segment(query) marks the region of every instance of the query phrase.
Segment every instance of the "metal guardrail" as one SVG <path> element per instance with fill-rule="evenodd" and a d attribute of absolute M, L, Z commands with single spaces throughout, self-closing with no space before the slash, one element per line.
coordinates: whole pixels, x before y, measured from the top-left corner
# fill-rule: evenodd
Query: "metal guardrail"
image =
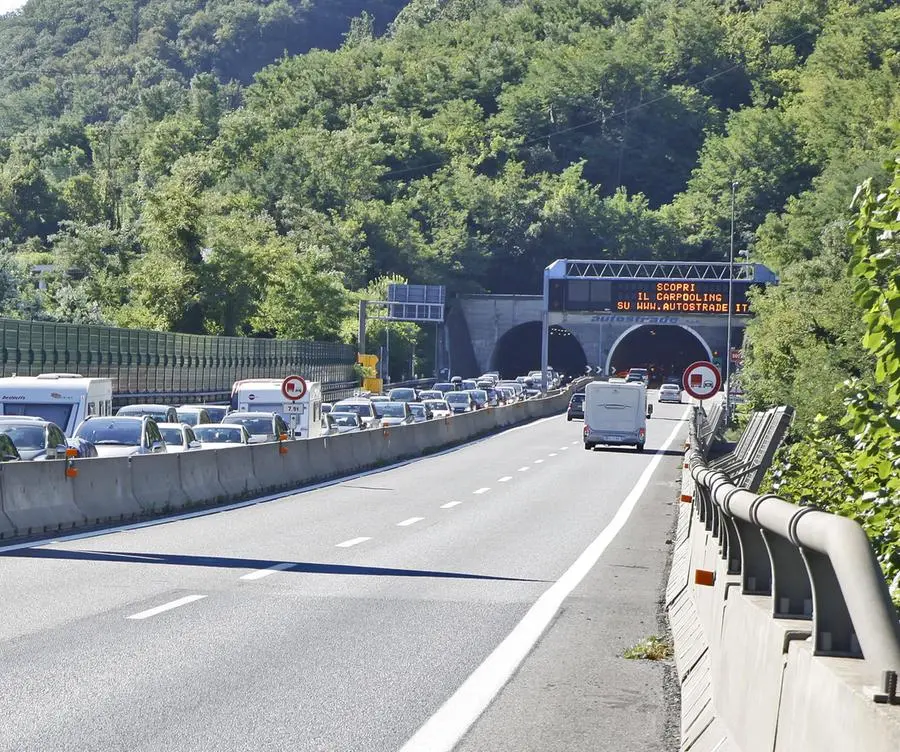
<path fill-rule="evenodd" d="M 811 620 L 814 655 L 839 656 L 864 660 L 872 683 L 882 685 L 876 701 L 898 703 L 896 685 L 900 664 L 900 623 L 880 568 L 863 529 L 852 520 L 812 508 L 797 506 L 771 494 L 761 495 L 736 484 L 731 471 L 746 479 L 749 471 L 764 472 L 784 434 L 792 412 L 786 407 L 755 414 L 732 454 L 713 464 L 706 463 L 706 448 L 700 435 L 706 430 L 705 417 L 697 410 L 691 425 L 689 468 L 696 485 L 693 503 L 700 522 L 718 542 L 720 558 L 726 562 L 726 574 L 735 576 L 743 594 L 771 597 L 772 617 Z"/>

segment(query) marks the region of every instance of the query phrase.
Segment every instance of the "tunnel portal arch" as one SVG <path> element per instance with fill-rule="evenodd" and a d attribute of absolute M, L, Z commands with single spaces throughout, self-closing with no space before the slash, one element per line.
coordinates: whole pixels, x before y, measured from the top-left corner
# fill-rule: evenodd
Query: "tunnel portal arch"
<path fill-rule="evenodd" d="M 499 371 L 503 378 L 513 378 L 541 368 L 541 322 L 531 321 L 512 327 L 499 338 L 493 350 L 490 360 L 490 370 Z M 561 374 L 572 375 L 584 375 L 587 363 L 587 359 L 584 349 L 578 339 L 570 330 L 554 324 L 549 331 L 549 365 Z"/>
<path fill-rule="evenodd" d="M 610 348 L 605 366 L 606 373 L 611 374 L 626 371 L 632 367 L 644 367 L 651 371 L 651 381 L 659 382 L 665 378 L 676 378 L 680 381 L 682 373 L 688 365 L 698 360 L 713 360 L 713 352 L 702 336 L 691 327 L 681 324 L 638 324 L 629 328 L 617 338 Z"/>

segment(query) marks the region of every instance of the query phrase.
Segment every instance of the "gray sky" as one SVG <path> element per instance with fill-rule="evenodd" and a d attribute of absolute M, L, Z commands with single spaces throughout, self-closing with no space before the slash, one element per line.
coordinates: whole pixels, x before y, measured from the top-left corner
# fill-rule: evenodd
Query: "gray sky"
<path fill-rule="evenodd" d="M 25 4 L 26 0 L 0 0 L 0 14 L 4 14 L 19 8 Z"/>

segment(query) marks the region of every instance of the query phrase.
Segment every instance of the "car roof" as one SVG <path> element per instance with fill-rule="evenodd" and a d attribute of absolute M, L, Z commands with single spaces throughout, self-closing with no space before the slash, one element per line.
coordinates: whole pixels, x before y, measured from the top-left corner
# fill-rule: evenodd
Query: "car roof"
<path fill-rule="evenodd" d="M 270 418 L 276 414 L 275 412 L 257 411 L 235 411 L 228 414 L 227 418 L 232 419 L 238 417 L 266 417 Z"/>
<path fill-rule="evenodd" d="M 203 424 L 199 426 L 193 427 L 193 430 L 202 429 L 216 429 L 227 428 L 241 430 L 246 430 L 246 427 L 240 424 L 222 423 L 211 423 L 209 424 Z"/>
<path fill-rule="evenodd" d="M 46 423 L 51 423 L 53 422 L 36 416 L 26 416 L 2 415 L 0 418 L 0 422 L 23 422 Z"/>
<path fill-rule="evenodd" d="M 118 409 L 133 408 L 141 408 L 164 409 L 166 410 L 174 407 L 171 405 L 159 403 L 136 403 L 122 406 L 122 407 Z"/>
<path fill-rule="evenodd" d="M 157 423 L 157 427 L 162 428 L 192 428 L 189 425 L 182 423 L 162 422 Z"/>

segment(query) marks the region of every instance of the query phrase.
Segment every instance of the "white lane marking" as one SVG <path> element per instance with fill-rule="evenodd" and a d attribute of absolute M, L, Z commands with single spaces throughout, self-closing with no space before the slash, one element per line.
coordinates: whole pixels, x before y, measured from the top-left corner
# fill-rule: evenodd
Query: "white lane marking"
<path fill-rule="evenodd" d="M 150 520 L 77 533 L 62 537 L 33 540 L 0 547 L 0 553 L 41 547 L 47 545 L 94 538 L 182 521 L 242 509 L 256 505 L 303 495 L 315 491 L 408 466 L 426 459 L 432 459 L 467 449 L 516 431 L 528 429 L 553 420 L 558 420 L 561 416 L 556 415 L 536 420 L 514 427 L 424 456 L 407 459 L 382 467 L 374 468 L 290 490 L 257 497 L 244 501 L 197 511 L 185 512 Z"/>
<path fill-rule="evenodd" d="M 562 446 L 561 448 L 560 446 L 560 450 L 564 451 L 568 449 L 570 447 L 566 446 Z"/>
<path fill-rule="evenodd" d="M 245 580 L 256 580 L 261 579 L 276 573 L 282 571 L 292 568 L 295 564 L 287 562 L 282 562 L 271 567 L 259 570 L 243 575 L 238 579 Z"/>
<path fill-rule="evenodd" d="M 519 472 L 524 472 L 529 470 L 530 469 L 529 466 L 523 466 L 518 469 Z"/>
<path fill-rule="evenodd" d="M 548 456 L 550 457 L 554 457 L 558 456 L 557 453 L 549 453 Z"/>
<path fill-rule="evenodd" d="M 575 445 L 579 443 L 578 441 L 574 441 L 570 443 L 572 443 L 572 445 Z"/>
<path fill-rule="evenodd" d="M 372 539 L 371 537 L 358 537 L 343 542 L 335 545 L 337 547 L 348 548 L 359 544 Z"/>
<path fill-rule="evenodd" d="M 202 599 L 206 598 L 206 595 L 192 595 L 180 598 L 170 602 L 126 617 L 127 619 L 136 620 L 141 620 L 149 618 L 159 614 Z"/>
<path fill-rule="evenodd" d="M 397 523 L 397 526 L 409 526 L 423 520 L 423 517 L 412 517 Z"/>
<path fill-rule="evenodd" d="M 499 477 L 498 482 L 507 482 L 512 479 L 512 476 L 504 476 L 500 478 Z"/>
<path fill-rule="evenodd" d="M 474 491 L 473 494 L 478 495 L 483 494 L 489 491 L 491 489 L 488 487 L 483 487 Z"/>
<path fill-rule="evenodd" d="M 456 506 L 461 504 L 462 502 L 457 501 L 453 501 L 445 504 L 440 507 L 440 508 L 444 509 L 448 509 Z"/>
<path fill-rule="evenodd" d="M 560 578 L 543 593 L 512 631 L 442 706 L 403 746 L 399 752 L 450 752 L 503 688 L 533 648 L 555 616 L 564 601 L 591 570 L 618 533 L 622 530 L 668 448 L 674 440 L 687 416 L 687 410 L 664 443 L 654 455 L 632 489 L 623 501 L 612 520 L 579 556 Z"/>
<path fill-rule="evenodd" d="M 533 462 L 536 464 L 540 464 L 544 462 L 544 460 L 542 459 L 538 459 Z"/>

